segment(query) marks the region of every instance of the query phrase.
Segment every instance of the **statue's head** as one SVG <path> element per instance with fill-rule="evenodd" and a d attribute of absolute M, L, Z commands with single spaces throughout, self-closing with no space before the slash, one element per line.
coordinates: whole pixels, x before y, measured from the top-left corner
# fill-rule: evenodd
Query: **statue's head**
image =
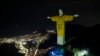
<path fill-rule="evenodd" d="M 63 13 L 62 9 L 59 9 L 59 16 L 62 16 L 63 14 Z"/>

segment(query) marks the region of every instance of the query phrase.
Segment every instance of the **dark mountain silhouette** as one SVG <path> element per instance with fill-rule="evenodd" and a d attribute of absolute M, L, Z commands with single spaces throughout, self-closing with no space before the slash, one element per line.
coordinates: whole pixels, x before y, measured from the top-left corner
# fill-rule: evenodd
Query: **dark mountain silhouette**
<path fill-rule="evenodd" d="M 69 26 L 65 28 L 68 28 L 66 30 L 68 38 L 75 37 L 77 38 L 75 39 L 70 42 L 73 47 L 85 48 L 83 47 L 88 48 L 92 49 L 91 50 L 92 53 L 92 51 L 96 53 L 93 54 L 96 56 L 98 54 L 99 50 L 99 46 L 100 38 L 99 40 L 100 34 L 100 25 L 98 24 L 91 27 L 86 27 L 79 25 L 72 25 L 70 24 L 66 26 Z"/>

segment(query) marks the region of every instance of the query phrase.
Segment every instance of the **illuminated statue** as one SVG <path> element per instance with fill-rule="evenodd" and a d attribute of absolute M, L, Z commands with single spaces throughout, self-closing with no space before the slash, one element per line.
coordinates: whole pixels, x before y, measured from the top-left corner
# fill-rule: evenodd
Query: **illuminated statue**
<path fill-rule="evenodd" d="M 49 56 L 64 56 L 64 51 L 65 47 L 63 47 L 65 44 L 66 43 L 65 38 L 65 22 L 68 21 L 73 21 L 74 16 L 75 17 L 78 17 L 78 15 L 63 15 L 63 12 L 60 8 L 59 11 L 59 15 L 58 16 L 48 17 L 46 17 L 50 19 L 55 22 L 56 22 L 56 26 L 57 34 L 57 46 L 50 50 L 49 52 Z M 70 41 L 69 39 L 67 42 Z"/>
<path fill-rule="evenodd" d="M 57 32 L 57 44 L 60 45 L 64 45 L 65 43 L 65 22 L 68 21 L 73 21 L 73 17 L 78 17 L 78 15 L 63 15 L 63 12 L 60 8 L 59 11 L 59 16 L 48 17 L 46 17 L 50 19 L 50 17 L 52 21 L 56 22 L 56 26 L 57 30 L 56 28 Z"/>

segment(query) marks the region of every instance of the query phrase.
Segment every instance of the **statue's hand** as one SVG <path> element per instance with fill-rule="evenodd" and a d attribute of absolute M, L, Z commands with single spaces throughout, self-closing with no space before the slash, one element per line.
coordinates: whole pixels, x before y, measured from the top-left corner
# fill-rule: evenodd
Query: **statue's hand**
<path fill-rule="evenodd" d="M 80 15 L 78 14 L 74 14 L 74 17 L 78 17 Z"/>
<path fill-rule="evenodd" d="M 52 18 L 48 16 L 47 19 L 51 19 Z"/>

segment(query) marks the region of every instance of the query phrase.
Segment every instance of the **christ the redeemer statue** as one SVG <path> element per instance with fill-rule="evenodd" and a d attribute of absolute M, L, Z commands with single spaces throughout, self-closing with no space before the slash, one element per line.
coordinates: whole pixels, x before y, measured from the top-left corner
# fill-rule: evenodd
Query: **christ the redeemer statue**
<path fill-rule="evenodd" d="M 59 15 L 57 16 L 49 17 L 47 18 L 51 18 L 52 21 L 56 22 L 56 26 L 57 34 L 57 44 L 60 45 L 64 45 L 65 43 L 65 22 L 68 21 L 73 21 L 73 17 L 78 17 L 78 15 L 63 15 L 63 12 L 60 8 L 59 11 Z"/>

